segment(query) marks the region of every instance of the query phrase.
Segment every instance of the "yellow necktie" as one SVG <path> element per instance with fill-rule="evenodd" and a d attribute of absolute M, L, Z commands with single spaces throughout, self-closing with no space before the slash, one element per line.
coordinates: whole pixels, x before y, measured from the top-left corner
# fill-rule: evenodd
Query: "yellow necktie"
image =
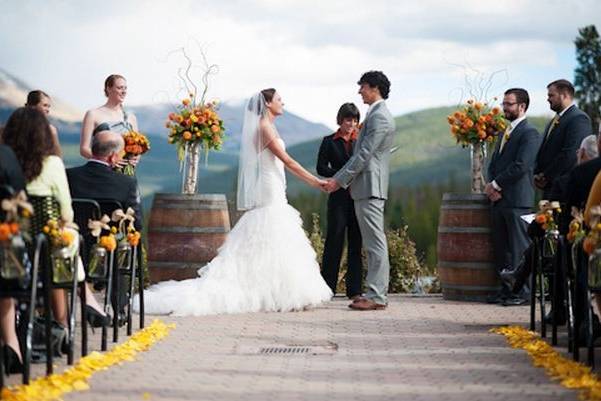
<path fill-rule="evenodd" d="M 557 114 L 556 114 L 549 126 L 549 127 L 545 136 L 545 142 L 547 141 L 549 137 L 553 130 L 558 124 L 560 116 Z"/>
<path fill-rule="evenodd" d="M 512 127 L 510 124 L 506 129 L 502 137 L 501 143 L 499 151 L 500 153 L 502 152 L 505 145 L 509 139 L 510 133 L 512 129 Z"/>

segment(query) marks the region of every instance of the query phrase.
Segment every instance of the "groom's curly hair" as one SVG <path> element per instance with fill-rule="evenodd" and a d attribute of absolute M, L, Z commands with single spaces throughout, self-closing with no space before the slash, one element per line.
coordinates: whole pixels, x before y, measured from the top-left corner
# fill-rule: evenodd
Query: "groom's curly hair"
<path fill-rule="evenodd" d="M 368 71 L 362 75 L 360 79 L 357 83 L 359 85 L 366 84 L 373 88 L 376 87 L 379 89 L 381 97 L 387 100 L 390 90 L 390 82 L 386 76 L 382 71 Z"/>

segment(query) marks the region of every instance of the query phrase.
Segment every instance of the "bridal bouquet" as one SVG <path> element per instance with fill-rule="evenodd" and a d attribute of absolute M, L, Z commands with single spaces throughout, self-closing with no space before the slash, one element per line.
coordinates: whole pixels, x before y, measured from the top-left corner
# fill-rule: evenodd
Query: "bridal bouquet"
<path fill-rule="evenodd" d="M 217 112 L 217 101 L 205 103 L 201 102 L 197 104 L 195 95 L 191 93 L 188 98 L 183 99 L 181 103 L 177 108 L 177 112 L 173 112 L 168 115 L 168 120 L 165 127 L 169 129 L 168 142 L 176 145 L 179 159 L 182 160 L 185 156 L 186 146 L 195 145 L 199 145 L 204 149 L 206 154 L 211 150 L 220 150 L 224 139 L 225 131 L 223 121 L 219 116 Z"/>
<path fill-rule="evenodd" d="M 451 133 L 458 143 L 464 147 L 471 144 L 487 142 L 493 142 L 497 134 L 504 131 L 507 127 L 507 123 L 499 107 L 497 106 L 491 108 L 487 103 L 480 102 L 473 100 L 468 100 L 464 106 L 447 117 Z"/>
<path fill-rule="evenodd" d="M 125 154 L 124 154 L 123 158 L 127 161 L 135 157 L 142 155 L 150 150 L 150 142 L 147 137 L 143 134 L 139 132 L 133 131 L 129 131 L 122 135 L 125 143 L 124 150 Z M 119 169 L 121 172 L 127 175 L 133 176 L 135 173 L 135 166 L 129 162 L 125 167 Z"/>

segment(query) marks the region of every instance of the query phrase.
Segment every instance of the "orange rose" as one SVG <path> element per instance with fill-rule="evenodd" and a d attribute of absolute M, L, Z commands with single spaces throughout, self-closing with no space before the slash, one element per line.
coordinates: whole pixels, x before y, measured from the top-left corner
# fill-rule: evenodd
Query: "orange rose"
<path fill-rule="evenodd" d="M 192 134 L 188 131 L 185 131 L 183 134 L 184 141 L 185 140 L 190 140 L 192 138 Z"/>
<path fill-rule="evenodd" d="M 542 224 L 546 223 L 547 219 L 546 215 L 542 214 L 537 214 L 535 218 L 535 219 L 538 224 Z"/>
<path fill-rule="evenodd" d="M 594 251 L 596 247 L 596 243 L 594 239 L 588 237 L 584 239 L 583 244 L 583 250 L 588 254 L 592 254 Z"/>
<path fill-rule="evenodd" d="M 11 231 L 9 226 L 7 223 L 4 223 L 0 224 L 0 241 L 7 241 L 9 240 Z"/>
<path fill-rule="evenodd" d="M 15 222 L 11 222 L 13 223 L 10 223 L 10 232 L 13 234 L 17 234 L 19 231 L 19 224 Z"/>
<path fill-rule="evenodd" d="M 216 133 L 220 131 L 220 127 L 217 125 L 212 125 L 211 127 L 211 131 L 214 133 Z"/>

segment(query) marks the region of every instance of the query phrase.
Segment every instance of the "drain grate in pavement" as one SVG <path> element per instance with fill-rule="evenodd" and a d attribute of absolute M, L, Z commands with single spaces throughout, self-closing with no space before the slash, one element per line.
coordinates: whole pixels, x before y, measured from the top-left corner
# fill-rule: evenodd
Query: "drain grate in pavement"
<path fill-rule="evenodd" d="M 260 346 L 239 345 L 235 350 L 236 354 L 251 355 L 279 355 L 283 356 L 302 355 L 322 355 L 335 354 L 338 349 L 338 345 L 331 342 L 323 342 L 325 343 L 285 344 L 271 344 Z"/>
<path fill-rule="evenodd" d="M 309 347 L 295 346 L 290 346 L 288 347 L 263 347 L 259 349 L 259 354 L 305 354 L 309 353 L 310 349 Z"/>

